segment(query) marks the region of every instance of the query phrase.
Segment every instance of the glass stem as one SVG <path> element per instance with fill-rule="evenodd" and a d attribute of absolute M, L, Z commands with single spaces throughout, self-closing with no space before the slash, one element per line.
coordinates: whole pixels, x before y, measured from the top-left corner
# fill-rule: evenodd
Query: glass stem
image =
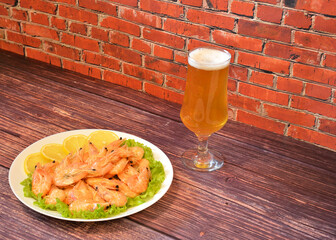
<path fill-rule="evenodd" d="M 199 142 L 198 147 L 198 153 L 200 158 L 203 158 L 207 156 L 208 154 L 208 136 L 204 137 L 200 136 L 198 138 Z"/>

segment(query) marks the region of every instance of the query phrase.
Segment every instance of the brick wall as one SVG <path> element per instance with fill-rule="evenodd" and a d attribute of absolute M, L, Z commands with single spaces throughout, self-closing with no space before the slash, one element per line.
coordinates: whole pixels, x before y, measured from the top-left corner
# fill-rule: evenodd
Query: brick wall
<path fill-rule="evenodd" d="M 171 101 L 181 103 L 185 86 L 187 51 L 195 47 L 207 45 L 225 47 L 232 55 L 232 64 L 230 68 L 229 99 L 232 119 L 274 132 L 312 143 L 336 151 L 336 0 L 142 0 L 0 0 L 0 48 L 97 78 L 126 86 Z"/>

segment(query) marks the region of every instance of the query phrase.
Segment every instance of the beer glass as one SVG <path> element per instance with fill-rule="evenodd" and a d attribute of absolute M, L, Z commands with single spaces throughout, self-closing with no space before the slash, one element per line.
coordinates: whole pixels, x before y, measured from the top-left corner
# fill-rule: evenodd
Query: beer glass
<path fill-rule="evenodd" d="M 192 169 L 200 171 L 212 171 L 221 168 L 224 163 L 224 159 L 221 153 L 208 150 L 208 139 L 211 134 L 221 129 L 227 121 L 228 117 L 227 88 L 229 63 L 232 56 L 226 50 L 207 47 L 193 49 L 188 55 L 188 68 L 186 85 L 183 102 L 180 114 L 181 119 L 184 125 L 196 135 L 199 141 L 197 148 L 185 151 L 182 155 L 182 160 L 185 166 Z"/>

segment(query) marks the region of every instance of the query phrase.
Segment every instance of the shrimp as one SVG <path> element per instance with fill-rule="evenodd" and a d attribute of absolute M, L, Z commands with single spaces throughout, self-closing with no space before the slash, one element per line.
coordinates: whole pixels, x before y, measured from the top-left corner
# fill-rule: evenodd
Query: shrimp
<path fill-rule="evenodd" d="M 99 207 L 97 206 L 101 206 L 105 208 L 109 206 L 110 206 L 110 204 L 106 202 L 98 202 L 91 200 L 77 200 L 73 202 L 69 205 L 69 210 L 72 211 L 79 211 L 84 210 L 93 211 Z"/>
<path fill-rule="evenodd" d="M 69 190 L 66 191 L 66 197 L 65 201 L 68 205 L 69 204 L 77 200 L 92 199 L 93 196 L 91 191 L 89 191 L 88 186 L 84 181 L 81 180 L 77 182 L 77 183 L 74 187 Z"/>
<path fill-rule="evenodd" d="M 32 176 L 32 190 L 35 195 L 42 194 L 42 197 L 48 194 L 51 188 L 52 182 L 52 177 L 49 173 L 47 168 L 43 168 L 39 162 L 36 166 L 36 168 Z"/>
<path fill-rule="evenodd" d="M 132 191 L 139 194 L 143 192 L 147 189 L 149 181 L 151 175 L 149 167 L 149 161 L 146 159 L 142 159 L 139 163 L 137 167 L 138 168 L 135 168 L 130 165 L 128 165 L 122 173 L 118 174 L 119 179 L 127 185 L 130 189 Z"/>
<path fill-rule="evenodd" d="M 120 192 L 124 194 L 128 197 L 133 198 L 139 195 L 139 194 L 136 193 L 130 190 L 130 189 L 126 184 L 121 181 L 116 179 L 98 178 L 90 178 L 85 181 L 91 186 L 95 188 L 100 186 L 100 185 L 105 187 L 110 190 L 120 191 Z"/>
<path fill-rule="evenodd" d="M 53 180 L 54 184 L 58 187 L 65 187 L 73 184 L 84 178 L 88 175 L 89 170 L 88 172 L 86 165 L 79 160 L 78 158 L 73 158 L 70 153 L 55 169 L 54 174 Z"/>
<path fill-rule="evenodd" d="M 127 158 L 122 158 L 121 160 L 115 163 L 114 163 L 112 168 L 105 176 L 106 178 L 110 178 L 122 172 L 125 168 L 129 161 L 129 160 L 125 159 Z"/>
<path fill-rule="evenodd" d="M 109 152 L 111 152 L 115 150 L 121 146 L 124 142 L 126 140 L 122 139 L 118 139 L 118 140 L 112 142 L 108 145 L 105 147 L 107 148 Z"/>
<path fill-rule="evenodd" d="M 112 205 L 114 205 L 118 207 L 126 205 L 127 201 L 127 197 L 122 193 L 118 191 L 116 191 L 110 190 L 105 187 L 101 185 L 99 185 L 94 188 L 97 190 L 97 191 L 100 197 L 101 197 L 107 202 Z"/>
<path fill-rule="evenodd" d="M 128 157 L 128 161 L 129 160 L 131 164 L 135 164 L 141 160 L 143 158 L 144 152 L 143 148 L 139 147 L 131 147 L 129 148 L 130 156 Z"/>
<path fill-rule="evenodd" d="M 61 189 L 60 189 L 53 185 L 50 190 L 48 195 L 45 198 L 45 203 L 48 204 L 53 204 L 53 205 L 57 203 L 57 199 L 61 200 L 59 201 L 64 201 L 66 197 L 66 196 L 65 192 Z"/>

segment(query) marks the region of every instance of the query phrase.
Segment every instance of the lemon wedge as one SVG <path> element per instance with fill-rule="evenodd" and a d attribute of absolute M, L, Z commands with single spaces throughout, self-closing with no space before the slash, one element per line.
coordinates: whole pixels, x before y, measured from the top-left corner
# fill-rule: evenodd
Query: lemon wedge
<path fill-rule="evenodd" d="M 79 149 L 84 147 L 87 143 L 88 136 L 81 134 L 76 134 L 78 135 L 73 135 L 68 137 L 63 141 L 63 145 L 64 149 L 70 153 L 73 153 L 79 150 Z"/>
<path fill-rule="evenodd" d="M 63 144 L 59 144 L 51 143 L 52 144 L 47 144 L 42 147 L 40 151 L 43 156 L 51 161 L 61 162 L 67 155 L 69 153 L 64 149 Z"/>
<path fill-rule="evenodd" d="M 24 170 L 27 175 L 34 172 L 35 168 L 35 167 L 39 162 L 42 166 L 46 163 L 50 162 L 51 161 L 47 159 L 39 152 L 35 153 L 33 153 L 27 156 L 24 162 Z"/>
<path fill-rule="evenodd" d="M 88 142 L 89 142 L 93 143 L 96 148 L 100 150 L 101 148 L 105 147 L 112 142 L 118 140 L 119 138 L 114 132 L 103 130 L 98 130 L 96 131 L 91 133 L 88 137 Z"/>

